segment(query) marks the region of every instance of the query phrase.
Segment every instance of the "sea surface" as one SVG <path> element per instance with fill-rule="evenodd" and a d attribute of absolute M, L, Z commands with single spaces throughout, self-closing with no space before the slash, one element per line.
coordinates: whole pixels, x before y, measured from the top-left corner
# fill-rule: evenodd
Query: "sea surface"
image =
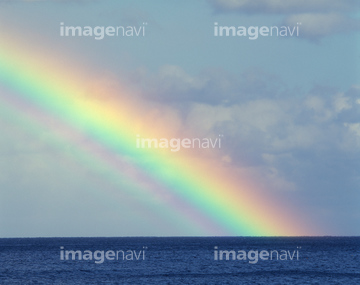
<path fill-rule="evenodd" d="M 0 284 L 350 284 L 360 284 L 360 237 L 209 237 L 131 237 L 127 238 L 18 238 L 0 239 Z M 272 253 L 270 258 L 266 252 Z"/>

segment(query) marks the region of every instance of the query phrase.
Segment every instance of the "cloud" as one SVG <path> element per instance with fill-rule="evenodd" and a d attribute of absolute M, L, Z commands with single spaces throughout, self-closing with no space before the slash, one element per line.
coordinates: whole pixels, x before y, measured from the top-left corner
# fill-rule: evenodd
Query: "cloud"
<path fill-rule="evenodd" d="M 147 94 L 147 98 L 161 102 L 173 103 L 196 102 L 200 103 L 203 102 L 214 105 L 221 104 L 232 104 L 235 102 L 261 97 L 267 94 L 273 94 L 274 92 L 282 82 L 277 76 L 267 73 L 260 69 L 256 68 L 248 69 L 239 76 L 235 76 L 220 68 L 206 69 L 196 75 L 190 75 L 179 66 L 169 65 L 164 65 L 159 70 L 157 74 L 149 74 L 145 69 L 140 69 L 130 76 L 134 85 L 142 86 L 143 91 Z"/>
<path fill-rule="evenodd" d="M 222 147 L 223 156 L 231 167 L 238 169 L 244 175 L 261 185 L 279 199 L 284 199 L 284 195 L 291 201 L 309 210 L 320 223 L 327 223 L 330 214 L 342 209 L 346 205 L 348 212 L 333 220 L 329 228 L 339 228 L 344 222 L 352 224 L 356 222 L 355 216 L 358 211 L 359 196 L 358 192 L 360 177 L 359 173 L 354 170 L 359 168 L 360 130 L 360 92 L 355 86 L 344 92 L 322 87 L 317 87 L 307 93 L 291 92 L 287 97 L 281 96 L 277 98 L 273 96 L 234 102 L 230 105 L 219 104 L 215 105 L 197 102 L 192 103 L 185 121 L 187 128 L 193 127 L 202 130 L 201 136 L 223 135 Z M 348 228 L 343 231 L 355 233 Z"/>
<path fill-rule="evenodd" d="M 300 37 L 315 41 L 327 36 L 335 34 L 354 32 L 360 30 L 360 20 L 351 17 L 350 13 L 360 10 L 359 2 L 354 0 L 305 0 L 301 1 L 297 0 L 279 1 L 281 0 L 259 0 L 255 1 L 249 0 L 208 0 L 217 13 L 236 13 L 252 15 L 258 14 L 263 15 L 282 15 L 283 19 L 281 25 L 290 26 L 296 26 L 297 23 L 302 23 L 300 31 Z"/>
<path fill-rule="evenodd" d="M 247 14 L 282 14 L 305 13 L 312 13 L 342 11 L 346 11 L 353 10 L 359 3 L 355 0 L 301 0 L 303 1 L 295 0 L 288 0 L 286 1 L 276 0 L 207 0 L 218 12 L 235 12 Z"/>
<path fill-rule="evenodd" d="M 316 172 L 337 184 L 341 183 L 348 184 L 349 189 L 355 189 L 358 175 L 344 161 L 341 166 L 336 165 L 336 159 L 350 156 L 358 157 L 360 124 L 360 88 L 353 86 L 344 92 L 331 87 L 317 86 L 305 93 L 298 90 L 289 90 L 281 79 L 260 70 L 248 70 L 238 77 L 220 70 L 205 70 L 196 75 L 190 75 L 178 66 L 165 66 L 156 74 L 151 75 L 143 70 L 132 77 L 133 81 L 143 89 L 144 97 L 165 105 L 170 105 L 181 114 L 181 129 L 190 130 L 199 137 L 214 137 L 220 134 L 224 135 L 222 153 L 222 161 L 240 170 L 264 185 L 270 191 L 307 191 L 311 189 L 316 192 L 313 186 L 326 188 L 328 181 L 320 182 L 316 176 Z M 333 165 L 333 169 L 318 169 L 323 164 Z M 336 192 L 335 185 L 330 191 Z M 322 196 L 319 191 L 317 199 Z M 337 174 L 331 173 L 336 170 Z"/>
<path fill-rule="evenodd" d="M 335 34 L 347 33 L 360 30 L 360 21 L 356 19 L 353 19 L 337 13 L 330 13 L 326 14 L 320 13 L 305 13 L 303 14 L 297 14 L 289 16 L 284 19 L 283 25 L 288 26 L 293 26 L 297 24 L 297 23 L 301 23 L 300 33 L 300 37 L 306 38 L 312 40 L 317 40 L 323 37 L 328 36 Z"/>
<path fill-rule="evenodd" d="M 179 129 L 195 129 L 203 134 L 211 133 L 216 135 L 226 131 L 233 141 L 241 141 L 251 148 L 258 147 L 273 151 L 286 151 L 297 148 L 305 149 L 313 147 L 320 148 L 331 137 L 331 142 L 333 148 L 341 148 L 349 145 L 347 139 L 351 132 L 344 127 L 344 123 L 357 124 L 360 111 L 360 89 L 353 85 L 346 93 L 333 88 L 319 86 L 315 87 L 306 94 L 298 93 L 301 91 L 288 89 L 285 82 L 277 77 L 258 69 L 249 69 L 237 77 L 222 70 L 205 70 L 196 75 L 190 75 L 178 66 L 168 66 L 161 67 L 157 74 L 149 74 L 143 70 L 131 76 L 132 83 L 142 87 L 143 96 L 159 104 L 171 106 L 172 113 L 177 110 L 185 126 Z"/>

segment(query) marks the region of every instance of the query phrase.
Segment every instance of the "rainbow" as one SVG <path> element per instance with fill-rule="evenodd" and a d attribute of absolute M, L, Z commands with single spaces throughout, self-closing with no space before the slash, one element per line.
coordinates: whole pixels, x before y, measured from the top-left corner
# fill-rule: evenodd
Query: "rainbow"
<path fill-rule="evenodd" d="M 13 117 L 25 112 L 40 126 L 45 126 L 56 131 L 59 137 L 57 143 L 71 142 L 76 150 L 74 157 L 85 167 L 91 167 L 114 185 L 111 195 L 128 195 L 134 197 L 133 203 L 137 203 L 136 197 L 142 196 L 142 200 L 168 197 L 162 201 L 167 212 L 156 214 L 171 223 L 171 217 L 180 216 L 193 228 L 198 228 L 201 235 L 279 236 L 311 235 L 313 231 L 310 224 L 304 222 L 305 218 L 300 218 L 298 213 L 279 201 L 273 201 L 266 191 L 230 167 L 222 160 L 220 151 L 206 152 L 195 152 L 190 150 L 175 152 L 167 150 L 135 148 L 136 135 L 149 138 L 178 137 L 187 130 L 180 130 L 175 120 L 161 120 L 163 113 L 170 112 L 162 105 L 148 102 L 134 92 L 122 86 L 109 87 L 109 84 L 96 83 L 98 74 L 93 75 L 57 54 L 42 50 L 41 47 L 30 47 L 9 36 L 0 46 L 0 85 L 12 94 L 0 96 L 3 108 L 12 108 L 16 110 L 8 117 Z M 158 212 L 157 208 L 150 203 L 142 202 L 144 213 Z"/>

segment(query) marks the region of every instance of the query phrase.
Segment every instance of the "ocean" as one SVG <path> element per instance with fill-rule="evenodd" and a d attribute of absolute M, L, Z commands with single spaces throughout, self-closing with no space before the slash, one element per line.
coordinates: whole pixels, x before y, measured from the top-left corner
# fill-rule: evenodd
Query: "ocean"
<path fill-rule="evenodd" d="M 350 284 L 360 284 L 360 237 L 123 237 L 119 238 L 16 238 L 0 239 L 0 284 L 6 284 Z"/>

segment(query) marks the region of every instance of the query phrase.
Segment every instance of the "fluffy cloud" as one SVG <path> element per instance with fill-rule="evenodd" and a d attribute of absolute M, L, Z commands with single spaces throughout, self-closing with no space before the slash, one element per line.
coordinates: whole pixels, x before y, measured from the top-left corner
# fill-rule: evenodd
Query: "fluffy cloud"
<path fill-rule="evenodd" d="M 313 172 L 321 172 L 323 176 L 326 170 L 315 168 L 325 163 L 335 164 L 334 159 L 358 154 L 359 146 L 360 89 L 355 86 L 344 92 L 329 87 L 316 87 L 306 93 L 295 90 L 286 90 L 285 84 L 278 78 L 264 72 L 251 70 L 244 72 L 240 78 L 225 73 L 221 76 L 221 71 L 205 71 L 195 77 L 176 66 L 164 66 L 158 74 L 150 76 L 145 73 L 135 76 L 136 84 L 143 86 L 143 93 L 154 101 L 173 106 L 181 114 L 183 129 L 191 130 L 200 137 L 214 137 L 220 134 L 224 135 L 222 152 L 225 161 L 255 177 L 265 185 L 275 191 L 281 190 L 298 190 L 304 187 L 313 187 L 304 183 L 304 177 L 313 176 Z M 356 181 L 354 173 L 345 165 L 342 169 L 343 173 L 333 176 L 329 179 L 348 181 Z M 298 169 L 294 173 L 291 169 Z"/>
<path fill-rule="evenodd" d="M 228 106 L 221 104 L 215 106 L 204 103 L 193 103 L 188 114 L 186 122 L 187 126 L 203 129 L 202 136 L 211 136 L 217 134 L 223 134 L 223 152 L 227 162 L 250 178 L 256 181 L 275 196 L 297 200 L 301 200 L 302 207 L 312 212 L 319 223 L 326 223 L 329 219 L 338 225 L 342 224 L 335 213 L 342 210 L 345 204 L 348 211 L 341 217 L 356 223 L 355 217 L 358 212 L 360 174 L 358 172 L 359 167 L 360 131 L 360 92 L 354 86 L 345 92 L 338 92 L 329 88 L 317 87 L 309 92 L 302 94 L 294 92 L 285 97 L 275 98 L 256 98 L 242 102 L 240 101 Z M 324 216 L 325 211 L 330 214 Z M 351 232 L 355 232 L 350 229 L 345 229 Z"/>

